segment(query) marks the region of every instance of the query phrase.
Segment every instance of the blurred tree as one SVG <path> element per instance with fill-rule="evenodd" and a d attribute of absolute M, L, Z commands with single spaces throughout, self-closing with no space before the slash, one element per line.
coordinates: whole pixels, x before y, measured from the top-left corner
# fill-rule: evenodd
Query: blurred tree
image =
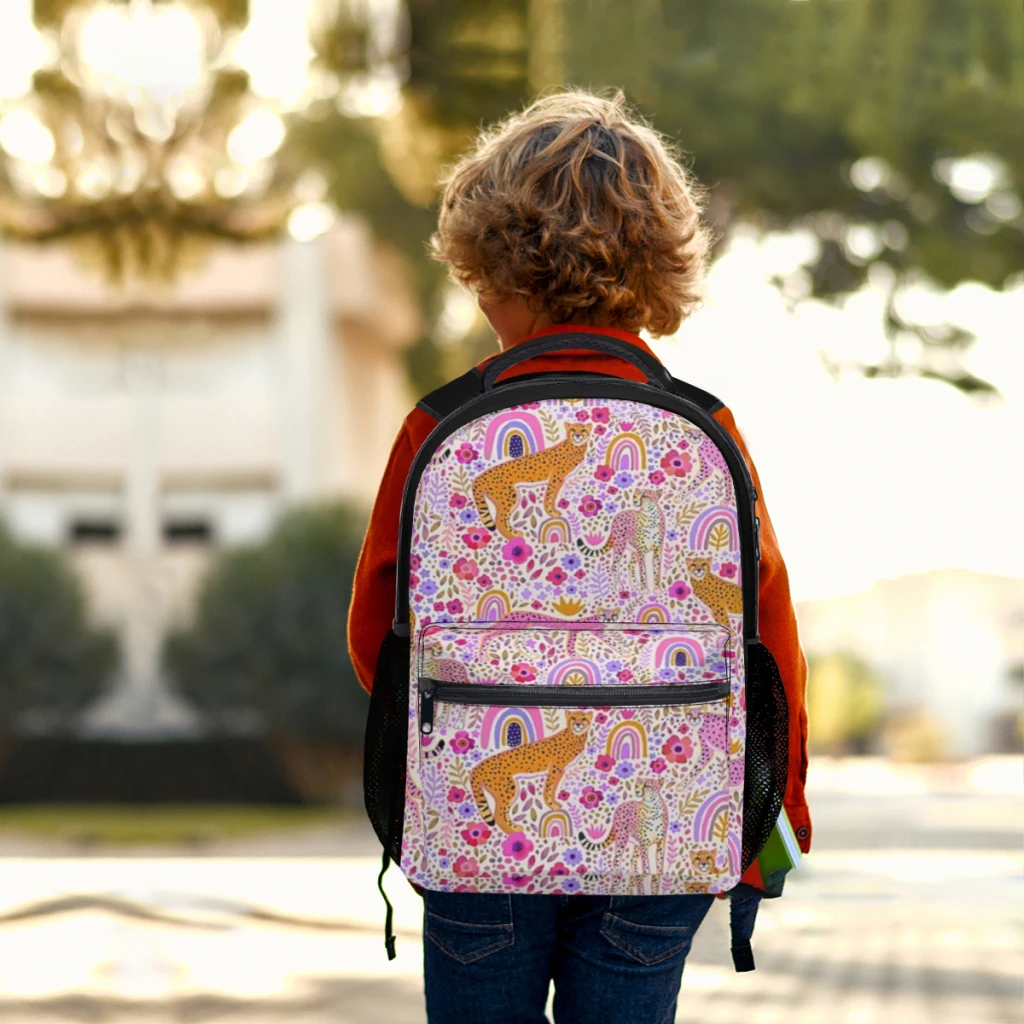
<path fill-rule="evenodd" d="M 882 683 L 876 672 L 862 659 L 846 650 L 809 659 L 807 690 L 807 700 L 810 741 L 815 752 L 834 754 L 862 754 L 870 752 L 876 740 L 882 721 Z"/>
<path fill-rule="evenodd" d="M 263 733 L 335 741 L 354 748 L 361 743 L 368 701 L 356 678 L 347 653 L 346 620 L 355 565 L 365 524 L 359 516 L 339 505 L 293 511 L 283 518 L 265 545 L 225 553 L 210 571 L 199 597 L 193 623 L 168 637 L 164 658 L 174 688 L 207 715 L 213 728 L 230 732 L 254 722 Z"/>
<path fill-rule="evenodd" d="M 105 691 L 117 663 L 117 645 L 112 633 L 93 629 L 86 622 L 84 597 L 76 576 L 61 556 L 49 550 L 17 546 L 0 526 L 0 732 L 9 733 L 27 726 L 53 733 L 67 732 L 77 724 L 81 711 Z"/>
<path fill-rule="evenodd" d="M 900 292 L 922 276 L 947 289 L 968 278 L 1005 288 L 1024 267 L 1024 223 L 1018 175 L 1024 164 L 1024 23 L 1017 0 L 811 0 L 722 0 L 713 4 L 658 0 L 626 5 L 612 0 L 408 0 L 407 76 L 402 111 L 372 124 L 378 144 L 334 178 L 333 196 L 341 208 L 359 208 L 387 232 L 405 220 L 404 249 L 426 267 L 424 244 L 431 222 L 405 216 L 402 207 L 423 209 L 444 164 L 456 156 L 479 127 L 529 99 L 539 88 L 562 81 L 593 88 L 618 86 L 658 127 L 694 155 L 694 171 L 711 189 L 710 217 L 720 237 L 741 220 L 765 230 L 805 228 L 815 239 L 813 259 L 776 283 L 793 303 L 810 296 L 837 302 L 871 278 L 887 285 L 889 300 L 883 327 L 890 344 L 887 358 L 873 365 L 830 363 L 836 373 L 850 369 L 872 376 L 919 375 L 944 380 L 966 393 L 991 394 L 992 385 L 973 376 L 961 362 L 972 335 L 950 324 L 916 324 L 900 313 Z M 338 159 L 350 129 L 341 116 L 325 114 L 311 139 L 331 164 Z M 428 314 L 440 314 L 439 274 L 422 271 Z M 427 338 L 414 355 L 420 373 L 443 363 Z M 369 192 L 353 179 L 388 174 L 401 196 L 376 182 Z"/>

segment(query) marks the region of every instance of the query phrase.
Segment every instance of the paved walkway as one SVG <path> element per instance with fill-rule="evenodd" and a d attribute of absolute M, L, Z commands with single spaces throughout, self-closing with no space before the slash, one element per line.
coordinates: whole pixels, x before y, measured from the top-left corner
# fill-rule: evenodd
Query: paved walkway
<path fill-rule="evenodd" d="M 137 858 L 72 858 L 18 850 L 9 836 L 0 866 L 0 1020 L 7 1024 L 218 1022 L 248 1024 L 423 1024 L 418 898 L 393 871 L 389 885 L 397 906 L 400 958 L 390 965 L 383 955 L 375 846 L 364 828 L 350 827 L 220 846 L 215 856 L 185 857 L 158 850 Z M 1023 764 L 1003 759 L 951 773 L 898 770 L 876 762 L 818 763 L 814 773 L 815 852 L 791 880 L 785 899 L 763 906 L 755 943 L 758 971 L 736 976 L 729 965 L 726 905 L 718 904 L 697 937 L 684 977 L 678 1020 L 694 1024 L 981 1024 L 1022 1021 L 1024 858 L 1021 853 Z"/>

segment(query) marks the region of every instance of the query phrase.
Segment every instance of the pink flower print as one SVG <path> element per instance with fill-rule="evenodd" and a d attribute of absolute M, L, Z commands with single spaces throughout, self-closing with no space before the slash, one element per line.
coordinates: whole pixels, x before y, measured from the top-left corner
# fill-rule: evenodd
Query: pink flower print
<path fill-rule="evenodd" d="M 556 567 L 547 574 L 546 579 L 554 585 L 559 586 L 567 580 L 568 576 L 561 568 Z"/>
<path fill-rule="evenodd" d="M 507 560 L 511 561 L 516 564 L 522 564 L 528 560 L 533 553 L 532 547 L 522 538 L 512 538 L 501 549 L 502 556 Z"/>
<path fill-rule="evenodd" d="M 460 855 L 456 860 L 452 868 L 453 872 L 459 877 L 468 878 L 474 877 L 480 874 L 480 868 L 476 859 L 465 855 Z"/>
<path fill-rule="evenodd" d="M 618 679 L 623 682 L 627 682 L 633 678 L 633 674 L 631 670 L 625 668 L 616 673 Z"/>
<path fill-rule="evenodd" d="M 479 549 L 488 544 L 492 536 L 486 528 L 480 527 L 471 530 L 462 535 L 462 539 L 471 549 Z"/>
<path fill-rule="evenodd" d="M 580 512 L 587 517 L 591 517 L 595 515 L 600 511 L 602 504 L 598 499 L 588 495 L 583 498 L 578 507 Z"/>
<path fill-rule="evenodd" d="M 693 752 L 692 741 L 687 737 L 681 737 L 677 735 L 672 735 L 662 747 L 662 752 L 669 761 L 675 763 L 682 763 L 689 759 Z"/>
<path fill-rule="evenodd" d="M 463 605 L 461 599 L 454 599 L 449 601 L 448 601 L 446 606 L 447 610 L 450 614 L 460 614 L 463 610 Z"/>
<path fill-rule="evenodd" d="M 650 770 L 656 774 L 659 774 L 665 771 L 667 767 L 667 763 L 662 757 L 653 759 L 650 763 Z"/>
<path fill-rule="evenodd" d="M 724 578 L 731 579 L 735 577 L 737 572 L 737 567 L 735 563 L 727 562 L 722 564 L 719 570 L 719 575 Z"/>
<path fill-rule="evenodd" d="M 612 468 L 606 465 L 598 465 L 594 472 L 594 478 L 599 481 L 606 482 L 612 478 L 614 474 Z"/>
<path fill-rule="evenodd" d="M 675 450 L 670 450 L 662 459 L 660 464 L 662 469 L 669 475 L 681 477 L 686 475 L 692 469 L 692 461 L 689 455 Z"/>
<path fill-rule="evenodd" d="M 665 474 L 660 470 L 655 470 L 649 474 L 649 480 L 653 485 L 658 486 L 665 482 Z"/>
<path fill-rule="evenodd" d="M 479 892 L 478 887 L 468 884 L 462 883 L 455 887 L 453 891 L 456 892 L 468 892 L 475 893 Z"/>
<path fill-rule="evenodd" d="M 552 866 L 548 872 L 549 876 L 569 876 L 570 874 L 569 868 L 563 863 L 560 861 Z"/>
<path fill-rule="evenodd" d="M 594 429 L 595 434 L 599 435 L 603 435 L 607 431 L 607 427 L 602 424 L 598 424 Z"/>
<path fill-rule="evenodd" d="M 567 509 L 569 506 L 569 501 L 564 498 L 558 500 L 558 507 L 562 509 Z"/>
<path fill-rule="evenodd" d="M 439 612 L 443 612 L 445 608 L 445 605 L 443 601 L 437 601 L 433 603 L 433 610 Z"/>
<path fill-rule="evenodd" d="M 598 407 L 593 409 L 591 414 L 594 422 L 606 424 L 610 422 L 610 415 L 608 407 Z"/>
<path fill-rule="evenodd" d="M 479 587 L 487 588 L 492 585 L 493 581 L 490 577 L 484 574 L 477 577 L 477 583 Z"/>
<path fill-rule="evenodd" d="M 461 835 L 468 845 L 475 847 L 480 845 L 486 841 L 491 835 L 491 831 L 486 824 L 478 823 L 468 827 L 461 831 Z"/>
<path fill-rule="evenodd" d="M 589 419 L 591 414 L 586 410 L 578 410 L 575 414 L 577 421 L 583 422 Z"/>
<path fill-rule="evenodd" d="M 410 570 L 414 572 L 418 571 L 420 568 L 422 563 L 421 558 L 418 554 L 413 554 L 410 558 Z"/>
<path fill-rule="evenodd" d="M 599 725 L 605 723 L 608 719 L 607 714 L 602 712 L 595 715 L 594 722 Z"/>
<path fill-rule="evenodd" d="M 610 755 L 606 754 L 603 754 L 598 756 L 595 762 L 595 766 L 599 771 L 606 772 L 611 771 L 614 767 L 616 763 L 616 759 Z"/>
<path fill-rule="evenodd" d="M 634 423 L 631 421 L 619 421 L 619 427 L 624 431 L 629 431 L 633 429 Z"/>
<path fill-rule="evenodd" d="M 583 806 L 589 809 L 596 808 L 603 800 L 603 794 L 592 786 L 585 787 L 580 795 L 580 801 Z"/>
<path fill-rule="evenodd" d="M 472 580 L 478 575 L 479 571 L 478 564 L 474 560 L 463 557 L 459 557 L 455 562 L 453 567 L 453 571 L 456 577 L 463 580 Z"/>
<path fill-rule="evenodd" d="M 565 790 L 560 790 L 557 795 L 558 799 L 562 801 L 570 799 L 570 793 Z"/>
<path fill-rule="evenodd" d="M 515 681 L 521 683 L 532 681 L 536 679 L 536 674 L 528 663 L 516 663 L 510 668 L 510 673 Z"/>
<path fill-rule="evenodd" d="M 691 593 L 691 589 L 687 583 L 683 581 L 677 581 L 670 586 L 669 591 L 670 597 L 680 601 L 685 600 Z"/>
<path fill-rule="evenodd" d="M 460 463 L 466 464 L 474 462 L 478 456 L 477 450 L 468 442 L 464 442 L 456 452 L 456 455 Z"/>
<path fill-rule="evenodd" d="M 520 888 L 528 884 L 531 879 L 531 875 L 523 875 L 514 874 L 510 875 L 503 875 L 502 880 L 503 884 L 514 887 Z"/>
<path fill-rule="evenodd" d="M 450 507 L 460 510 L 466 507 L 467 503 L 467 497 L 461 494 L 453 494 L 450 499 L 449 503 Z"/>
<path fill-rule="evenodd" d="M 516 832 L 508 836 L 502 844 L 502 851 L 505 856 L 517 860 L 523 860 L 531 853 L 534 848 L 534 844 L 521 832 Z"/>
<path fill-rule="evenodd" d="M 447 795 L 447 801 L 454 803 L 462 803 L 466 795 L 463 789 L 456 787 L 451 787 Z"/>
<path fill-rule="evenodd" d="M 452 750 L 459 754 L 464 754 L 474 748 L 475 742 L 466 731 L 458 731 L 450 742 L 450 746 Z"/>

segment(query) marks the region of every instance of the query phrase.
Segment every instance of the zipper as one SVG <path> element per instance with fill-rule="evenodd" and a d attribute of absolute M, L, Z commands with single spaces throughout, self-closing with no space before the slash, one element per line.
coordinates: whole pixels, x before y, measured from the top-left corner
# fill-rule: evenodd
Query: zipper
<path fill-rule="evenodd" d="M 680 706 L 708 703 L 728 698 L 731 686 L 727 681 L 681 685 L 672 684 L 649 686 L 569 686 L 491 685 L 452 683 L 422 677 L 417 680 L 420 699 L 420 731 L 427 736 L 433 731 L 435 700 L 455 704 L 542 707 L 603 707 L 644 706 Z"/>

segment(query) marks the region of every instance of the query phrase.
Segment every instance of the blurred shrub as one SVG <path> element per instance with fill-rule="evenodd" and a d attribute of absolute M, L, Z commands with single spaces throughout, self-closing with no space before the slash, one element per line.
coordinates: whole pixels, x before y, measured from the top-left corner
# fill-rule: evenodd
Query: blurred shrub
<path fill-rule="evenodd" d="M 81 711 L 104 692 L 118 661 L 117 643 L 111 632 L 94 629 L 88 624 L 82 588 L 71 567 L 59 553 L 46 549 L 17 545 L 0 525 L 0 731 L 11 732 L 24 727 L 53 733 L 67 731 L 76 725 Z"/>
<path fill-rule="evenodd" d="M 346 622 L 354 571 L 365 523 L 362 518 L 340 504 L 295 510 L 283 518 L 268 541 L 262 546 L 226 552 L 215 562 L 204 583 L 191 625 L 170 634 L 165 647 L 165 663 L 175 689 L 207 715 L 213 728 L 233 733 L 247 726 L 278 737 L 301 738 L 308 746 L 318 741 L 358 749 L 364 728 L 367 700 L 348 658 Z"/>
<path fill-rule="evenodd" d="M 862 659 L 846 650 L 810 659 L 808 667 L 807 701 L 809 725 L 809 742 L 815 752 L 832 754 L 869 753 L 875 745 L 882 719 L 882 683 L 875 670 Z"/>
<path fill-rule="evenodd" d="M 935 713 L 923 708 L 909 708 L 900 710 L 890 715 L 884 729 L 883 752 L 893 761 L 910 763 L 943 761 L 948 758 L 950 747 L 949 738 L 944 723 Z"/>

